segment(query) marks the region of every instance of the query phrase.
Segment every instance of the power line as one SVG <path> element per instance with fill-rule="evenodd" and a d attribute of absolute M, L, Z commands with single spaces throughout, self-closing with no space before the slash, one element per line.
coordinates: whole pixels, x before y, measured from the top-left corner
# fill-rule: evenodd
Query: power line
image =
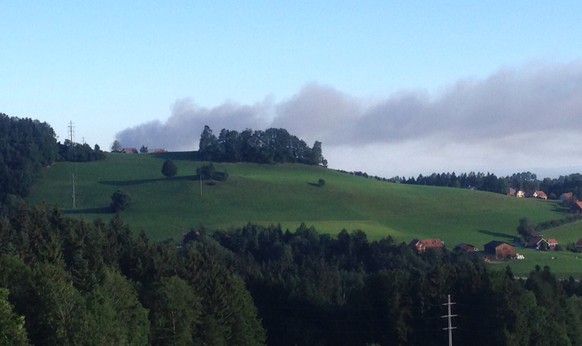
<path fill-rule="evenodd" d="M 452 326 L 452 317 L 455 317 L 459 315 L 453 315 L 451 311 L 451 306 L 457 303 L 451 301 L 450 293 L 447 297 L 447 303 L 443 303 L 442 305 L 447 305 L 447 309 L 448 311 L 447 315 L 440 316 L 443 318 L 447 318 L 448 320 L 448 325 L 445 329 L 444 327 L 443 330 L 448 330 L 448 332 L 449 346 L 453 346 L 452 337 L 452 330 L 457 328 Z"/>

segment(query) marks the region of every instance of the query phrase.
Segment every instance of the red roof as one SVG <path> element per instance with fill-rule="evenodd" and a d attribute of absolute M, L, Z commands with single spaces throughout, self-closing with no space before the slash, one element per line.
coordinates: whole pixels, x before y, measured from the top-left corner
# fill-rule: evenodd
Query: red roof
<path fill-rule="evenodd" d="M 409 245 L 413 247 L 419 252 L 425 251 L 427 249 L 431 249 L 442 248 L 444 244 L 440 239 L 413 239 Z"/>
<path fill-rule="evenodd" d="M 439 239 L 420 239 L 419 242 L 420 242 L 427 248 L 440 248 L 443 246 L 443 242 Z"/>

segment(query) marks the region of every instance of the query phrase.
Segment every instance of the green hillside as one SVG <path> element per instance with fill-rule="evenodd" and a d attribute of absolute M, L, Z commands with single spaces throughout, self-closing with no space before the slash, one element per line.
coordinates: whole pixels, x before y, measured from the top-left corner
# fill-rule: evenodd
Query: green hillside
<path fill-rule="evenodd" d="M 29 198 L 29 202 L 60 206 L 68 215 L 89 220 L 97 218 L 108 220 L 112 215 L 109 210 L 110 196 L 118 189 L 128 192 L 132 199 L 131 207 L 122 213 L 124 219 L 135 231 L 142 230 L 155 240 L 178 237 L 193 228 L 203 226 L 209 230 L 243 225 L 249 222 L 261 224 L 280 224 L 285 228 L 293 230 L 302 223 L 315 226 L 319 232 L 335 234 L 344 229 L 351 230 L 360 229 L 366 232 L 372 240 L 390 235 L 398 241 L 407 242 L 414 238 L 439 237 L 450 247 L 459 242 L 470 242 L 481 248 L 483 244 L 493 239 L 510 241 L 515 237 L 518 220 L 527 216 L 534 224 L 543 221 L 563 218 L 568 215 L 556 202 L 507 197 L 503 195 L 471 190 L 388 183 L 351 175 L 320 167 L 300 165 L 216 164 L 217 170 L 227 170 L 230 179 L 212 186 L 194 179 L 196 169 L 205 163 L 189 160 L 189 153 L 168 153 L 164 155 L 138 155 L 108 154 L 106 160 L 87 163 L 60 162 L 45 170 L 43 179 L 35 185 Z M 582 272 L 582 265 L 575 254 L 564 251 L 560 252 L 558 260 L 556 254 L 540 253 L 529 250 L 521 250 L 526 256 L 526 261 L 515 261 L 510 264 L 519 273 L 528 272 L 535 264 L 550 265 L 558 272 L 573 273 Z M 564 245 L 582 236 L 582 224 L 572 224 L 548 231 Z M 160 172 L 164 158 L 172 158 L 178 167 L 178 176 L 166 179 Z M 76 209 L 72 209 L 72 177 L 74 173 L 76 182 Z M 326 183 L 323 187 L 316 186 L 319 179 L 324 179 Z"/>
<path fill-rule="evenodd" d="M 194 171 L 204 163 L 188 160 L 188 153 L 170 153 L 162 156 L 109 154 L 106 160 L 87 163 L 58 163 L 44 171 L 44 178 L 35 186 L 29 199 L 32 203 L 43 202 L 50 206 L 57 205 L 67 213 L 91 220 L 97 217 L 108 219 L 111 215 L 108 208 L 111 194 L 119 188 L 132 196 L 132 206 L 122 214 L 124 218 L 135 230 L 143 230 L 155 240 L 179 236 L 191 228 L 202 225 L 209 229 L 239 226 L 249 222 L 265 224 L 281 223 L 284 227 L 294 229 L 302 222 L 314 226 L 321 232 L 337 233 L 342 229 L 363 229 L 374 239 L 390 235 L 398 240 L 407 241 L 415 237 L 439 237 L 449 244 L 465 241 L 481 244 L 492 239 L 512 239 L 520 217 L 527 216 L 533 223 L 565 216 L 556 203 L 527 199 L 518 199 L 480 191 L 387 183 L 355 176 L 320 167 L 296 165 L 214 164 L 218 170 L 227 170 L 230 176 L 227 182 L 218 182 L 212 186 L 194 179 Z M 178 167 L 178 176 L 166 179 L 160 172 L 163 160 L 170 156 Z M 72 177 L 74 173 L 76 182 L 76 209 L 72 209 Z M 316 186 L 318 179 L 324 179 L 327 183 L 322 187 Z"/>

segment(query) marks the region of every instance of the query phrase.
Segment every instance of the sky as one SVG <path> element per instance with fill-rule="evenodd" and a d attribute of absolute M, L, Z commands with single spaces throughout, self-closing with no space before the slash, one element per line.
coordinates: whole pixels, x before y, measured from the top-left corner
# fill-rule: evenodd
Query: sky
<path fill-rule="evenodd" d="M 209 125 L 217 135 L 222 128 L 237 130 L 282 127 L 312 145 L 317 139 L 323 143 L 323 153 L 331 168 L 363 172 L 384 177 L 413 176 L 435 172 L 492 172 L 500 175 L 528 171 L 548 176 L 582 171 L 582 44 L 581 1 L 316 1 L 166 1 L 55 1 L 47 2 L 1 1 L 0 52 L 0 113 L 21 118 L 27 117 L 50 123 L 61 142 L 69 137 L 68 124 L 74 124 L 74 140 L 109 150 L 116 139 L 128 147 L 165 148 L 169 150 L 195 150 L 204 125 Z"/>

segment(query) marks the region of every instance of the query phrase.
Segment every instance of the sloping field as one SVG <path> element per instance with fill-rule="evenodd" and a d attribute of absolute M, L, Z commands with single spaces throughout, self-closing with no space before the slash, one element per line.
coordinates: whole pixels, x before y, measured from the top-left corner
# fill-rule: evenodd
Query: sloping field
<path fill-rule="evenodd" d="M 130 208 L 123 212 L 123 218 L 136 230 L 143 230 L 154 239 L 163 239 L 180 236 L 191 228 L 203 225 L 206 229 L 225 228 L 244 225 L 248 222 L 264 224 L 279 223 L 285 228 L 294 229 L 302 222 L 315 226 L 318 231 L 335 234 L 344 228 L 348 230 L 361 229 L 373 239 L 390 235 L 400 241 L 407 241 L 416 237 L 440 237 L 450 246 L 460 242 L 470 242 L 480 246 L 491 239 L 508 240 L 513 239 L 519 218 L 526 216 L 534 223 L 566 216 L 555 203 L 526 199 L 510 198 L 502 195 L 469 190 L 396 184 L 367 179 L 323 168 L 298 165 L 214 164 L 218 170 L 227 170 L 230 176 L 228 180 L 211 186 L 194 178 L 195 170 L 204 163 L 188 160 L 189 153 L 169 153 L 164 156 L 109 154 L 106 160 L 88 163 L 57 163 L 45 171 L 44 177 L 34 188 L 29 201 L 57 205 L 70 215 L 90 220 L 98 217 L 107 220 L 111 217 L 109 210 L 110 197 L 115 190 L 120 189 L 129 193 L 133 199 Z M 164 157 L 171 157 L 178 167 L 178 176 L 169 179 L 160 174 Z M 76 208 L 72 210 L 72 179 L 75 174 Z M 318 179 L 324 179 L 327 183 L 322 187 L 316 186 Z"/>
<path fill-rule="evenodd" d="M 179 237 L 190 229 L 202 226 L 209 230 L 241 226 L 249 222 L 261 224 L 281 224 L 283 228 L 294 230 L 302 223 L 315 226 L 320 233 L 336 234 L 343 229 L 350 231 L 361 228 L 372 240 L 390 235 L 398 241 L 407 242 L 414 238 L 439 237 L 450 247 L 460 242 L 472 243 L 482 249 L 483 244 L 491 240 L 511 241 L 517 234 L 516 229 L 520 218 L 528 217 L 533 224 L 548 220 L 565 218 L 568 214 L 555 202 L 507 197 L 502 195 L 471 190 L 397 184 L 378 181 L 319 167 L 298 165 L 215 164 L 217 170 L 227 170 L 230 179 L 212 186 L 195 179 L 195 169 L 206 163 L 190 160 L 192 153 L 168 153 L 163 155 L 138 155 L 108 154 L 107 160 L 88 163 L 58 163 L 45 170 L 43 179 L 36 184 L 29 198 L 30 202 L 59 206 L 67 215 L 91 221 L 97 217 L 107 221 L 112 217 L 109 208 L 111 194 L 118 189 L 128 192 L 133 200 L 131 206 L 122 213 L 124 220 L 136 231 L 143 230 L 154 240 Z M 545 253 L 524 249 L 517 249 L 526 256 L 525 260 L 500 263 L 491 265 L 502 269 L 509 264 L 517 275 L 526 275 L 537 264 L 541 266 L 548 265 L 558 274 L 580 276 L 582 272 L 582 256 L 566 251 Z M 582 223 L 574 223 L 546 231 L 546 237 L 555 237 L 564 247 L 582 236 Z M 178 167 L 178 176 L 166 179 L 161 173 L 162 162 L 169 156 Z M 76 209 L 72 208 L 72 179 L 75 175 Z M 324 179 L 326 184 L 321 187 L 317 186 L 318 179 Z"/>

